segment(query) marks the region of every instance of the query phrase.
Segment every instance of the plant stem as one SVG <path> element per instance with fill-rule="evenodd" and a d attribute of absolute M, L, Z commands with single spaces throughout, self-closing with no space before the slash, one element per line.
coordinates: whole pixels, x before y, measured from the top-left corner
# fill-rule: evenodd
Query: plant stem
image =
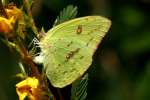
<path fill-rule="evenodd" d="M 36 36 L 38 36 L 38 31 L 35 25 L 32 15 L 31 10 L 29 6 L 29 2 L 26 0 L 23 1 L 23 6 L 26 11 L 29 18 L 29 19 L 31 26 L 32 29 Z"/>
<path fill-rule="evenodd" d="M 30 75 L 35 76 L 38 78 L 40 78 L 40 75 L 36 65 L 33 63 L 32 58 L 29 54 L 27 50 L 25 49 L 27 48 L 22 47 L 20 48 L 23 54 L 22 56 L 24 57 L 22 57 L 26 65 L 27 63 L 28 67 L 29 65 L 32 71 L 32 74 Z"/>
<path fill-rule="evenodd" d="M 0 15 L 6 17 L 4 18 L 8 18 L 7 14 L 3 6 L 2 1 L 3 0 L 0 0 Z"/>
<path fill-rule="evenodd" d="M 59 97 L 60 100 L 64 100 L 62 95 L 60 89 L 57 88 L 57 90 Z"/>

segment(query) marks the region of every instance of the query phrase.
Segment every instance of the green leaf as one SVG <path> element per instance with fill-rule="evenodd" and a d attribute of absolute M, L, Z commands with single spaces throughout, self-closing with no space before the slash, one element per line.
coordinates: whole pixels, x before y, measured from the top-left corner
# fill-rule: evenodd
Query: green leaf
<path fill-rule="evenodd" d="M 71 100 L 85 100 L 87 96 L 87 92 L 88 78 L 88 73 L 86 74 L 81 78 L 80 78 L 72 84 L 71 93 Z"/>
<path fill-rule="evenodd" d="M 77 13 L 77 7 L 75 7 L 71 5 L 68 6 L 61 11 L 60 14 L 55 21 L 53 26 L 55 26 L 63 22 L 67 21 L 76 17 Z"/>

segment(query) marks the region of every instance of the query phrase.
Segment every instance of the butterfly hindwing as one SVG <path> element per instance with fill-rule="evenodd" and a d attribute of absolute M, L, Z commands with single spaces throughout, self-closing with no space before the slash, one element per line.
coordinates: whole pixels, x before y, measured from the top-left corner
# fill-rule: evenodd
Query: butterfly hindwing
<path fill-rule="evenodd" d="M 88 17 L 83 17 L 74 19 L 70 21 L 68 21 L 56 26 L 47 32 L 47 34 L 43 39 L 41 42 L 41 46 L 44 57 L 44 62 L 43 60 L 44 67 L 46 71 L 46 74 L 51 83 L 54 87 L 58 87 L 61 88 L 66 86 L 70 84 L 78 78 L 82 76 L 87 69 L 88 69 L 92 62 L 92 57 L 100 42 L 106 33 L 108 31 L 111 24 L 110 20 L 100 16 L 86 16 Z"/>

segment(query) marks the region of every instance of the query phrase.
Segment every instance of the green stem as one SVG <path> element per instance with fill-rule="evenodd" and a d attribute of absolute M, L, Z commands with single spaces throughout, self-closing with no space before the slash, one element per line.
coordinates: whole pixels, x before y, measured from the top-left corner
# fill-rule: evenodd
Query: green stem
<path fill-rule="evenodd" d="M 36 35 L 37 36 L 38 36 L 38 32 L 33 19 L 31 11 L 28 0 L 24 0 L 23 5 L 24 8 L 26 13 L 27 13 L 27 14 L 29 18 L 30 25 L 33 31 Z"/>

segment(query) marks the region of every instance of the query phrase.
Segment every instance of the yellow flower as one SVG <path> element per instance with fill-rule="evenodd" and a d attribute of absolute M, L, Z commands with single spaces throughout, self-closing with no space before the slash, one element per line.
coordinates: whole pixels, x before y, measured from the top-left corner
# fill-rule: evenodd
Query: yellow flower
<path fill-rule="evenodd" d="M 12 16 L 11 18 L 7 19 L 3 17 L 0 17 L 0 32 L 5 33 L 10 33 L 13 29 L 12 23 L 14 23 L 14 17 Z"/>
<path fill-rule="evenodd" d="M 6 12 L 8 16 L 8 18 L 11 18 L 12 16 L 16 17 L 13 19 L 17 20 L 16 19 L 22 22 L 24 21 L 23 13 L 22 12 L 20 8 L 19 10 L 16 6 L 12 6 L 10 7 L 5 9 Z"/>
<path fill-rule="evenodd" d="M 27 97 L 31 100 L 36 100 L 36 96 L 35 98 L 36 94 L 35 96 L 36 91 L 38 91 L 39 80 L 37 78 L 33 77 L 29 77 L 19 83 L 17 84 L 16 85 L 16 90 L 19 97 L 19 100 L 23 100 Z"/>
<path fill-rule="evenodd" d="M 5 8 L 5 10 L 9 19 L 10 18 L 13 16 L 14 18 L 14 22 L 12 24 L 13 26 L 17 26 L 17 35 L 23 39 L 25 39 L 27 32 L 24 30 L 26 30 L 25 26 L 26 28 L 26 24 L 25 20 L 26 14 L 24 14 L 22 10 L 24 8 L 20 7 L 22 8 L 16 8 L 18 7 L 11 5 L 13 6 L 8 6 L 8 8 Z M 15 34 L 14 32 L 13 36 Z"/>
<path fill-rule="evenodd" d="M 15 34 L 13 30 L 14 30 L 14 26 L 16 26 L 16 24 L 20 24 L 17 26 L 20 28 L 18 33 L 16 34 L 24 38 L 25 36 L 22 31 L 22 29 L 23 31 L 25 26 L 24 23 L 24 17 L 21 9 L 20 9 L 15 6 L 8 6 L 8 8 L 5 8 L 6 13 L 8 17 L 9 18 L 1 17 L 0 18 L 0 33 L 7 38 L 11 38 L 11 37 L 15 36 Z"/>

